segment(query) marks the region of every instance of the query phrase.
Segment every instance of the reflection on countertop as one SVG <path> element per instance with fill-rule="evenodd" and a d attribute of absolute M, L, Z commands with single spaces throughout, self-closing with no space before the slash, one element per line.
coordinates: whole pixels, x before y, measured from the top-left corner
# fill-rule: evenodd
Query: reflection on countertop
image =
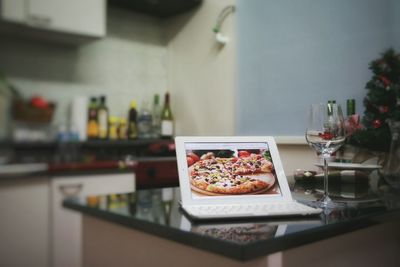
<path fill-rule="evenodd" d="M 400 218 L 400 195 L 392 190 L 378 175 L 370 178 L 369 182 L 359 185 L 355 184 L 349 187 L 337 185 L 334 194 L 338 195 L 343 205 L 335 209 L 328 209 L 318 216 L 305 217 L 251 218 L 236 220 L 225 220 L 198 222 L 189 220 L 179 208 L 180 196 L 179 188 L 165 188 L 142 190 L 125 194 L 94 196 L 78 199 L 71 199 L 64 201 L 64 206 L 111 222 L 193 246 L 208 250 L 212 248 L 213 252 L 228 254 L 231 250 L 233 258 L 238 245 L 243 249 L 258 247 L 262 253 L 269 253 L 334 236 L 377 224 Z M 291 178 L 291 186 L 294 198 L 301 202 L 308 203 L 316 199 L 320 193 L 320 185 L 316 183 L 301 184 L 297 183 Z"/>

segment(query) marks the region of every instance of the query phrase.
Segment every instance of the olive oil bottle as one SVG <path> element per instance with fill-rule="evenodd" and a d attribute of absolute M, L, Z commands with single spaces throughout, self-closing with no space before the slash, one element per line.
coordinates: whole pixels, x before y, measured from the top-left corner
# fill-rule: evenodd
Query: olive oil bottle
<path fill-rule="evenodd" d="M 87 131 L 87 135 L 88 139 L 97 139 L 99 135 L 99 126 L 98 122 L 97 105 L 97 101 L 95 97 L 91 97 L 88 109 L 88 118 Z"/>
<path fill-rule="evenodd" d="M 138 137 L 137 126 L 137 104 L 135 100 L 132 100 L 130 104 L 130 107 L 128 116 L 127 135 L 128 139 L 132 140 L 137 138 Z"/>
<path fill-rule="evenodd" d="M 106 98 L 105 96 L 101 96 L 100 99 L 100 103 L 98 107 L 97 114 L 98 118 L 99 130 L 99 138 L 102 139 L 106 139 L 108 138 L 109 128 L 109 113 L 108 108 L 106 104 Z"/>

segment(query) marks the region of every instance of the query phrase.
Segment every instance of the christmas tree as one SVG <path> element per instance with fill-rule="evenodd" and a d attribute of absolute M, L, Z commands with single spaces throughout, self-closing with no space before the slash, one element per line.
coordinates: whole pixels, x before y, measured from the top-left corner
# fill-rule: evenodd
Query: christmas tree
<path fill-rule="evenodd" d="M 373 76 L 371 80 L 367 82 L 366 87 L 368 92 L 364 100 L 364 105 L 365 109 L 362 121 L 364 129 L 356 131 L 350 138 L 350 142 L 357 146 L 379 151 L 388 151 L 390 146 L 391 136 L 388 121 L 391 120 L 400 121 L 400 54 L 397 54 L 392 48 L 382 54 L 382 57 L 371 62 L 369 68 L 373 72 Z"/>

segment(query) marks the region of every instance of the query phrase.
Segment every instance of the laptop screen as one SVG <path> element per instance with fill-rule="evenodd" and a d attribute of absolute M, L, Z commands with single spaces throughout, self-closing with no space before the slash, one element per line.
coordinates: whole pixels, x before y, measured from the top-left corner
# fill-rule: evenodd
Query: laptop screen
<path fill-rule="evenodd" d="M 190 185 L 190 191 L 192 199 L 210 198 L 214 197 L 218 198 L 228 196 L 242 196 L 246 195 L 275 197 L 282 196 L 281 188 L 278 181 L 273 160 L 271 156 L 270 149 L 267 142 L 185 142 L 184 145 L 186 156 L 188 174 Z"/>

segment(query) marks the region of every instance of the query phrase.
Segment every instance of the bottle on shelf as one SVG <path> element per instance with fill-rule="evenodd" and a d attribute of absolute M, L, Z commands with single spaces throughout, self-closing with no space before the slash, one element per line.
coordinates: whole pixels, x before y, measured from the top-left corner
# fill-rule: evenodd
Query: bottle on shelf
<path fill-rule="evenodd" d="M 97 112 L 99 128 L 99 138 L 102 139 L 107 139 L 109 130 L 109 123 L 108 125 L 109 119 L 109 113 L 108 108 L 106 104 L 106 98 L 105 96 L 101 96 L 100 99 L 100 101 Z"/>
<path fill-rule="evenodd" d="M 161 114 L 161 138 L 163 138 L 168 139 L 173 137 L 174 131 L 174 121 L 172 111 L 170 105 L 170 94 L 167 92 L 165 95 L 164 105 Z"/>
<path fill-rule="evenodd" d="M 326 127 L 329 128 L 335 127 L 334 126 L 334 121 L 333 114 L 334 110 L 336 107 L 336 100 L 328 100 L 327 110 L 328 120 Z"/>
<path fill-rule="evenodd" d="M 346 103 L 346 107 L 347 117 L 349 117 L 355 114 L 355 99 L 347 99 Z"/>
<path fill-rule="evenodd" d="M 125 118 L 121 118 L 119 119 L 118 136 L 120 140 L 126 140 L 127 138 L 127 120 Z"/>
<path fill-rule="evenodd" d="M 117 140 L 119 136 L 118 135 L 118 123 L 117 118 L 112 116 L 112 117 L 109 118 L 109 129 L 108 136 L 110 140 Z"/>
<path fill-rule="evenodd" d="M 358 129 L 360 121 L 359 120 L 360 116 L 356 115 L 355 108 L 355 99 L 347 99 L 346 102 L 346 112 L 345 125 L 346 135 L 349 137 Z M 344 146 L 342 146 L 338 152 L 339 154 L 340 152 L 340 161 L 346 163 L 352 163 L 354 158 L 357 153 L 357 148 L 351 145 L 347 145 L 349 140 L 349 138 L 348 138 Z"/>
<path fill-rule="evenodd" d="M 331 115 L 333 113 L 333 109 L 336 105 L 336 100 L 328 100 L 328 106 L 327 104 L 328 111 L 328 115 Z"/>
<path fill-rule="evenodd" d="M 135 100 L 132 100 L 130 104 L 130 107 L 128 115 L 128 122 L 127 137 L 132 140 L 137 138 L 138 137 L 137 128 L 137 105 Z"/>
<path fill-rule="evenodd" d="M 152 114 L 152 129 L 153 137 L 158 138 L 160 137 L 161 133 L 161 111 L 162 111 L 159 99 L 159 94 L 155 94 L 153 99 Z"/>
<path fill-rule="evenodd" d="M 99 135 L 99 129 L 97 107 L 97 101 L 95 97 L 91 97 L 88 109 L 88 118 L 87 131 L 87 135 L 88 139 L 97 139 Z"/>
<path fill-rule="evenodd" d="M 148 107 L 148 102 L 143 102 L 141 109 L 140 109 L 137 121 L 138 121 L 138 134 L 139 138 L 151 138 L 152 136 L 152 116 L 151 112 Z"/>

